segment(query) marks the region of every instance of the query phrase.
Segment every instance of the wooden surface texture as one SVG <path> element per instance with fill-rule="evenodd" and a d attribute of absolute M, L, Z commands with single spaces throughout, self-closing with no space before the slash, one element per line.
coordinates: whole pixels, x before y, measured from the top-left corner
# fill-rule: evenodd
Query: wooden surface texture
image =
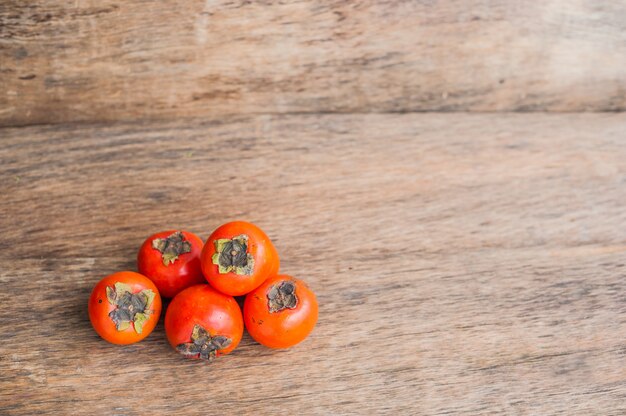
<path fill-rule="evenodd" d="M 199 117 L 213 118 L 225 114 L 343 112 L 488 111 L 613 111 L 626 109 L 626 2 L 610 0 L 549 0 L 387 1 L 373 0 L 343 1 L 119 0 L 0 0 L 0 126 L 49 123 Z"/>
<path fill-rule="evenodd" d="M 246 116 L 187 122 L 136 123 L 0 128 L 0 306 L 0 414 L 182 414 L 501 415 L 622 415 L 626 413 L 626 116 L 622 114 L 475 114 L 335 115 Z M 234 218 L 255 221 L 273 238 L 282 256 L 282 270 L 306 280 L 319 297 L 321 317 L 313 334 L 298 347 L 280 351 L 266 349 L 245 336 L 238 350 L 210 365 L 183 359 L 166 344 L 162 322 L 143 343 L 122 347 L 103 342 L 90 327 L 86 304 L 92 286 L 102 277 L 118 270 L 134 269 L 136 251 L 149 233 L 179 227 L 207 237 L 215 227 Z"/>

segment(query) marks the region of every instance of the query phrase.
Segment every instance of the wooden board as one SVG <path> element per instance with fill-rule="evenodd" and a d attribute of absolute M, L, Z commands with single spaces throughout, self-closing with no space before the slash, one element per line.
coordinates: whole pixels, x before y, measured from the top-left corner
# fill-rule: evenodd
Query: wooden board
<path fill-rule="evenodd" d="M 167 123 L 0 128 L 0 251 L 0 415 L 36 414 L 398 414 L 623 415 L 626 411 L 626 268 L 626 115 L 425 115 L 371 115 L 263 116 Z M 245 336 L 238 350 L 210 365 L 186 360 L 169 348 L 161 323 L 143 343 L 122 347 L 103 342 L 91 328 L 86 311 L 90 289 L 103 275 L 135 267 L 135 253 L 145 237 L 161 229 L 182 228 L 207 236 L 219 224 L 235 219 L 255 221 L 271 235 L 282 257 L 282 271 L 305 279 L 318 294 L 321 318 L 310 339 L 290 350 L 268 350 Z"/>
<path fill-rule="evenodd" d="M 423 1 L 334 1 L 128 0 L 32 1 L 0 0 L 0 125 L 94 121 L 204 117 L 246 113 L 472 111 L 613 111 L 626 109 L 626 2 L 609 0 L 575 1 L 562 0 L 522 2 L 515 0 Z"/>

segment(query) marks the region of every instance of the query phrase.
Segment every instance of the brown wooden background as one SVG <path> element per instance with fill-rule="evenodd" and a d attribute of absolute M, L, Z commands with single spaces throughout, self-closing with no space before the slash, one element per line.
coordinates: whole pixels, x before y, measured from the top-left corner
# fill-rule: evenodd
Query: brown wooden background
<path fill-rule="evenodd" d="M 609 0 L 581 0 L 519 1 L 515 0 L 419 1 L 287 1 L 77 0 L 1 0 L 0 5 L 0 126 L 64 122 L 178 118 L 228 114 L 324 112 L 500 111 L 613 111 L 626 109 L 626 2 Z"/>
<path fill-rule="evenodd" d="M 625 415 L 626 405 L 626 114 L 626 2 L 604 0 L 492 1 L 172 1 L 0 0 L 0 415 L 62 414 L 142 415 L 237 414 L 264 415 Z M 144 342 L 119 348 L 102 341 L 90 327 L 85 305 L 93 285 L 106 274 L 135 267 L 135 253 L 146 236 L 163 229 L 183 228 L 205 237 L 220 224 L 236 218 L 256 222 L 272 237 L 281 255 L 282 271 L 306 280 L 320 300 L 320 320 L 311 337 L 295 348 L 276 352 L 258 345 L 246 334 L 238 350 L 210 365 L 184 360 L 168 347 L 161 322 Z"/>

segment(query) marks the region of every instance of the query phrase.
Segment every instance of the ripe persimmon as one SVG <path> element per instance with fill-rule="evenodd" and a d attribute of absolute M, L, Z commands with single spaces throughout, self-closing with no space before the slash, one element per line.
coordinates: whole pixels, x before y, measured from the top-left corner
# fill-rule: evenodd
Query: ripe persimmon
<path fill-rule="evenodd" d="M 203 246 L 201 238 L 192 233 L 184 231 L 174 231 L 170 230 L 157 233 L 146 239 L 139 250 L 137 262 L 139 272 L 153 281 L 163 297 L 171 298 L 184 289 L 193 285 L 202 283 L 205 281 L 201 271 L 200 258 Z"/>
<path fill-rule="evenodd" d="M 187 288 L 176 295 L 168 306 L 165 318 L 165 330 L 168 341 L 174 349 L 185 357 L 210 361 L 235 349 L 241 340 L 244 328 L 241 311 L 235 299 L 231 296 L 220 293 L 207 284 L 201 284 Z"/>
<path fill-rule="evenodd" d="M 271 348 L 287 348 L 297 344 L 305 339 L 313 329 L 318 319 L 318 305 L 315 295 L 304 282 L 287 275 L 278 275 L 268 279 L 259 287 L 247 295 L 244 302 L 243 315 L 246 328 L 252 337 L 261 344 Z"/>
<path fill-rule="evenodd" d="M 140 274 L 128 271 L 124 271 L 109 275 L 96 284 L 90 296 L 88 307 L 89 318 L 96 332 L 104 339 L 115 344 L 131 344 L 142 340 L 152 332 L 158 321 L 161 310 L 161 298 L 157 288 L 151 280 Z"/>
<path fill-rule="evenodd" d="M 203 273 L 209 284 L 221 292 L 233 296 L 245 295 L 263 283 L 268 277 L 277 273 L 279 269 L 279 256 L 269 237 L 258 227 L 250 223 L 238 221 L 225 224 L 216 229 L 207 240 L 201 255 L 201 264 Z"/>

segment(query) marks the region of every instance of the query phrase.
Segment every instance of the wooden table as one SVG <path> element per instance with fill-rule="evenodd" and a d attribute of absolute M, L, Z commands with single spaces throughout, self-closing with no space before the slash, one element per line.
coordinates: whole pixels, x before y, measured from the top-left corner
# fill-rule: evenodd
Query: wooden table
<path fill-rule="evenodd" d="M 40 126 L 0 129 L 0 250 L 0 414 L 256 414 L 505 414 L 624 415 L 626 411 L 626 120 L 625 114 L 427 114 L 246 116 L 192 121 Z M 137 248 L 151 232 L 180 227 L 206 237 L 221 223 L 241 218 L 261 225 L 274 240 L 282 256 L 282 271 L 306 280 L 318 295 L 321 316 L 313 335 L 294 349 L 275 351 L 260 346 L 246 334 L 237 351 L 209 365 L 181 358 L 166 343 L 162 322 L 143 343 L 122 347 L 106 343 L 91 329 L 86 310 L 90 289 L 100 278 L 117 270 L 134 269 Z"/>

